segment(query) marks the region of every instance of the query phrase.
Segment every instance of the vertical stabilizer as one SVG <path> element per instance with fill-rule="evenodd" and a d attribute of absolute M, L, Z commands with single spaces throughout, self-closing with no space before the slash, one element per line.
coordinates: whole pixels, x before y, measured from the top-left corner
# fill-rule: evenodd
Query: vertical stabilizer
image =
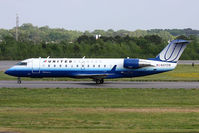
<path fill-rule="evenodd" d="M 167 62 L 177 62 L 179 59 L 181 55 L 186 47 L 186 45 L 190 42 L 186 40 L 182 40 L 180 39 L 178 40 L 174 40 L 169 43 L 156 57 L 156 58 L 151 59 L 154 60 L 155 60 Z"/>

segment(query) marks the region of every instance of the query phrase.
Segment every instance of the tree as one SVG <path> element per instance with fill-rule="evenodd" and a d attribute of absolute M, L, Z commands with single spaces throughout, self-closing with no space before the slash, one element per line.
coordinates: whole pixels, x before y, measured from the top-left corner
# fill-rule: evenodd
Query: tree
<path fill-rule="evenodd" d="M 188 37 L 184 35 L 179 35 L 181 36 L 177 36 L 176 39 L 181 39 L 188 40 L 189 38 Z"/>

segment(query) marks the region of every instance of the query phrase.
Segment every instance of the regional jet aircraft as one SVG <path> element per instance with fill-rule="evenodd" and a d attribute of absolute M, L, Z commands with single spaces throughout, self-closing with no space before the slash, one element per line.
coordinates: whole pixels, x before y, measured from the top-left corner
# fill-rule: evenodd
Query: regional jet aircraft
<path fill-rule="evenodd" d="M 123 59 L 99 58 L 84 58 L 86 57 L 80 58 L 33 58 L 24 60 L 18 63 L 9 69 L 4 72 L 9 75 L 18 77 L 18 83 L 21 83 L 20 77 L 42 78 L 45 77 L 60 77 L 83 78 L 90 78 L 94 80 L 98 84 L 104 84 L 104 79 L 117 78 L 126 78 L 143 76 L 160 73 L 169 71 L 173 70 L 176 66 L 179 59 L 189 41 L 179 39 L 181 40 L 174 40 L 169 43 L 155 58 L 146 59 L 128 58 Z"/>

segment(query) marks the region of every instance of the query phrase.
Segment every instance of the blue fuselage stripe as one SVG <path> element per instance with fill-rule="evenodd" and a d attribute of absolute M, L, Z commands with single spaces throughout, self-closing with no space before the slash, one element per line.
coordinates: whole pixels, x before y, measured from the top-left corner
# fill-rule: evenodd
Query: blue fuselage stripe
<path fill-rule="evenodd" d="M 96 74 L 94 75 L 101 74 L 106 74 L 108 75 L 104 78 L 115 78 L 132 77 L 136 77 L 148 75 L 159 73 L 167 71 L 169 71 L 172 69 L 118 69 L 115 71 L 113 72 L 109 70 L 111 69 L 58 69 L 60 68 L 53 69 L 55 68 L 51 69 L 42 68 L 38 70 L 40 71 L 33 71 L 30 67 L 30 69 L 25 68 L 27 69 L 10 69 L 8 74 L 13 76 L 22 77 L 78 77 L 78 75 L 89 75 Z"/>

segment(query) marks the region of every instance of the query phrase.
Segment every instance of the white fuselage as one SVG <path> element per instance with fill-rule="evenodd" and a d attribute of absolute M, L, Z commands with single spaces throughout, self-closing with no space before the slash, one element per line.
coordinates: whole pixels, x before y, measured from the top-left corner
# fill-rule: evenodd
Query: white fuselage
<path fill-rule="evenodd" d="M 67 77 L 84 78 L 82 77 L 89 78 L 97 78 L 103 75 L 103 78 L 115 78 L 132 77 L 143 76 L 173 70 L 176 66 L 177 63 L 173 63 L 158 61 L 139 59 L 139 64 L 138 68 L 126 68 L 124 64 L 124 60 L 129 60 L 127 59 L 113 59 L 109 58 L 105 59 L 89 58 L 91 59 L 85 58 L 33 58 L 22 61 L 22 65 L 18 64 L 8 70 L 13 72 L 12 74 L 13 76 L 24 77 Z M 115 66 L 115 70 L 112 70 L 114 67 Z"/>

